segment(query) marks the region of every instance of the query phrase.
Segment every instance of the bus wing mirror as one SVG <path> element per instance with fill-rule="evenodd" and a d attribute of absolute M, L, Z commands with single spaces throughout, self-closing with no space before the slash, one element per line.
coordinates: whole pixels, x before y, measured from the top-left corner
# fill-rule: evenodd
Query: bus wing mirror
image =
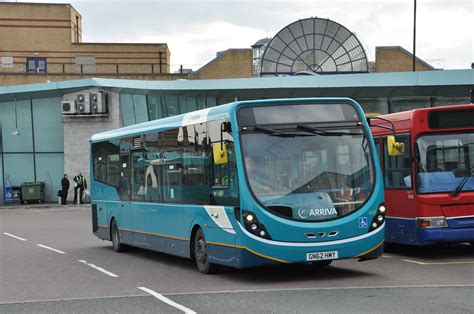
<path fill-rule="evenodd" d="M 227 144 L 223 143 L 215 143 L 213 146 L 213 156 L 214 164 L 219 165 L 228 163 Z"/>
<path fill-rule="evenodd" d="M 396 142 L 396 140 L 394 136 L 392 134 L 391 136 L 387 136 L 387 145 L 388 155 L 391 156 L 397 156 L 402 154 L 406 152 L 405 151 L 404 143 Z"/>

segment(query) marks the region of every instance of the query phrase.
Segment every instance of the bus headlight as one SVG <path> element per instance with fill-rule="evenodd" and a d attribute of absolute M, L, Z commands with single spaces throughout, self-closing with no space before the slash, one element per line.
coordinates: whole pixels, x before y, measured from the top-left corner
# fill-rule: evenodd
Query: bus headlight
<path fill-rule="evenodd" d="M 417 227 L 422 228 L 443 228 L 448 227 L 447 222 L 445 217 L 425 217 L 421 218 L 417 218 L 416 223 L 417 221 Z"/>
<path fill-rule="evenodd" d="M 247 215 L 245 215 L 245 218 L 247 222 L 253 222 L 254 218 L 255 217 L 251 214 L 247 213 Z"/>
<path fill-rule="evenodd" d="M 384 204 L 382 204 L 384 203 L 380 204 L 377 210 L 377 212 L 372 221 L 369 231 L 372 231 L 378 228 L 384 223 L 385 219 L 385 215 L 387 210 Z"/>
<path fill-rule="evenodd" d="M 381 204 L 383 205 L 380 205 L 378 209 L 378 213 L 383 214 L 387 213 L 386 212 L 386 208 L 385 205 Z"/>
<path fill-rule="evenodd" d="M 251 233 L 262 238 L 268 239 L 272 239 L 271 238 L 265 228 L 264 225 L 259 222 L 255 214 L 247 211 L 243 213 L 244 221 L 245 228 Z"/>

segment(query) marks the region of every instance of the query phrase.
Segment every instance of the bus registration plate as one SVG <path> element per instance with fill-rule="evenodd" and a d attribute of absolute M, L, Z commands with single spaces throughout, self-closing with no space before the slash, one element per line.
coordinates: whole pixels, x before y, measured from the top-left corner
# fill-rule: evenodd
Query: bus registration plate
<path fill-rule="evenodd" d="M 328 251 L 326 252 L 317 252 L 307 253 L 306 256 L 306 261 L 328 260 L 338 259 L 338 251 Z"/>

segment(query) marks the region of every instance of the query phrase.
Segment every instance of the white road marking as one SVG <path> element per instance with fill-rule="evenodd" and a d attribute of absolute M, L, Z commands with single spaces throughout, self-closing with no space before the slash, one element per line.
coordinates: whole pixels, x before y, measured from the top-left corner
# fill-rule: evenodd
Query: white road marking
<path fill-rule="evenodd" d="M 392 258 L 392 256 L 385 254 L 383 254 L 382 257 L 387 258 Z"/>
<path fill-rule="evenodd" d="M 88 261 L 82 260 L 77 260 L 80 262 L 101 272 L 108 275 L 109 276 L 113 277 L 117 277 L 119 276 L 102 268 L 91 263 L 86 262 Z"/>
<path fill-rule="evenodd" d="M 26 239 L 13 235 L 9 233 L 4 232 L 3 234 L 4 234 L 11 237 L 15 238 L 22 241 L 27 241 Z"/>
<path fill-rule="evenodd" d="M 322 287 L 292 288 L 270 289 L 260 289 L 238 290 L 208 291 L 191 292 L 173 293 L 166 294 L 169 295 L 179 296 L 184 295 L 198 295 L 221 294 L 229 294 L 248 293 L 271 292 L 315 291 L 349 290 L 372 289 L 395 289 L 418 288 L 468 288 L 473 287 L 474 289 L 474 284 L 470 284 L 438 285 L 398 285 L 390 286 L 386 285 L 380 286 L 364 286 L 332 287 Z"/>
<path fill-rule="evenodd" d="M 411 260 L 405 259 L 401 260 L 405 262 L 414 263 L 420 265 L 441 265 L 460 264 L 474 264 L 474 261 L 470 261 L 452 262 L 423 262 Z"/>
<path fill-rule="evenodd" d="M 45 245 L 39 244 L 37 244 L 37 246 L 50 250 L 56 252 L 60 254 L 65 254 L 65 252 L 61 251 Z"/>
<path fill-rule="evenodd" d="M 385 286 L 368 286 L 364 287 L 359 286 L 341 287 L 332 287 L 318 288 L 314 287 L 308 288 L 299 288 L 277 289 L 246 290 L 222 291 L 205 291 L 195 292 L 167 293 L 164 295 L 176 296 L 199 295 L 222 294 L 232 294 L 247 293 L 270 292 L 302 291 L 349 290 L 372 289 L 405 289 L 410 288 L 414 289 L 421 288 L 474 288 L 474 284 L 470 284 L 448 285 L 445 284 L 441 285 L 419 285 Z M 34 299 L 20 302 L 25 304 L 41 302 L 62 302 L 66 301 L 89 300 L 117 299 L 127 297 L 143 297 L 143 294 L 132 294 L 128 295 L 117 295 L 94 297 L 65 298 L 55 299 Z M 6 302 L 1 302 L 0 305 L 9 304 L 18 304 L 18 301 L 10 301 Z"/>
<path fill-rule="evenodd" d="M 155 297 L 161 301 L 178 309 L 188 314 L 193 314 L 197 313 L 173 301 L 154 291 L 145 287 L 138 287 L 138 289 L 139 289 L 150 294 Z"/>

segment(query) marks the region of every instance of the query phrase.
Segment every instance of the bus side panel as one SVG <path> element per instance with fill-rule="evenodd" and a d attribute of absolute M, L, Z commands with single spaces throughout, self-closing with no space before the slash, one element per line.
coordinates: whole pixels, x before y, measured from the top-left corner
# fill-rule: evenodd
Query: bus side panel
<path fill-rule="evenodd" d="M 204 230 L 204 234 L 208 243 L 209 252 L 210 260 L 213 263 L 222 265 L 235 267 L 239 264 L 238 257 L 238 252 L 240 249 L 235 246 L 236 240 L 236 234 L 230 233 L 228 229 L 223 229 L 219 227 L 209 226 Z"/>
<path fill-rule="evenodd" d="M 150 249 L 170 254 L 184 257 L 189 256 L 188 240 L 188 236 L 183 224 L 183 205 L 179 204 L 150 204 L 140 203 L 138 207 L 141 212 L 133 215 L 134 219 L 133 224 L 135 230 L 145 233 L 152 238 L 150 245 Z M 136 239 L 144 238 L 143 235 L 136 234 Z M 137 221 L 136 219 L 142 219 Z"/>
<path fill-rule="evenodd" d="M 110 240 L 110 227 L 107 218 L 107 204 L 108 203 L 99 201 L 95 204 L 96 206 L 98 229 L 98 237 L 105 240 Z"/>
<path fill-rule="evenodd" d="M 110 229 L 107 223 L 107 204 L 99 201 L 100 202 L 92 202 L 92 213 L 93 233 L 99 238 L 105 240 L 110 240 Z"/>
<path fill-rule="evenodd" d="M 393 243 L 403 244 L 418 245 L 418 238 L 415 218 L 386 217 L 386 227 L 385 231 L 386 235 L 386 242 Z"/>
<path fill-rule="evenodd" d="M 204 206 L 198 205 L 187 205 L 185 209 L 186 213 L 184 216 L 184 223 L 188 232 L 188 238 L 191 239 L 194 226 L 198 226 L 203 230 L 209 250 L 210 261 L 217 264 L 235 267 L 239 265 L 238 258 L 238 254 L 239 248 L 236 247 L 236 231 L 232 225 L 226 225 L 226 221 L 231 222 L 235 215 L 233 207 L 215 206 L 208 206 L 208 211 Z M 218 210 L 219 214 L 216 219 L 211 217 L 212 210 Z M 191 247 L 195 243 L 190 243 Z"/>
<path fill-rule="evenodd" d="M 149 236 L 145 233 L 150 232 L 147 229 L 146 222 L 148 217 L 146 215 L 147 211 L 150 210 L 151 204 L 130 202 L 130 225 L 128 229 L 131 230 L 132 241 L 135 246 L 143 248 L 147 248 L 151 249 Z"/>
<path fill-rule="evenodd" d="M 404 244 L 413 244 L 417 242 L 416 227 L 414 218 L 416 217 L 417 213 L 416 199 L 412 190 L 391 190 L 385 190 L 385 203 L 387 208 L 386 241 L 389 242 Z"/>
<path fill-rule="evenodd" d="M 111 210 L 114 206 L 114 203 L 118 204 L 120 202 L 118 194 L 116 188 L 107 185 L 100 182 L 93 181 L 91 185 L 92 189 L 92 195 L 91 204 L 96 206 L 97 221 L 98 229 L 96 236 L 102 239 L 106 240 L 110 240 L 110 236 Z M 119 228 L 121 225 L 119 222 Z"/>

